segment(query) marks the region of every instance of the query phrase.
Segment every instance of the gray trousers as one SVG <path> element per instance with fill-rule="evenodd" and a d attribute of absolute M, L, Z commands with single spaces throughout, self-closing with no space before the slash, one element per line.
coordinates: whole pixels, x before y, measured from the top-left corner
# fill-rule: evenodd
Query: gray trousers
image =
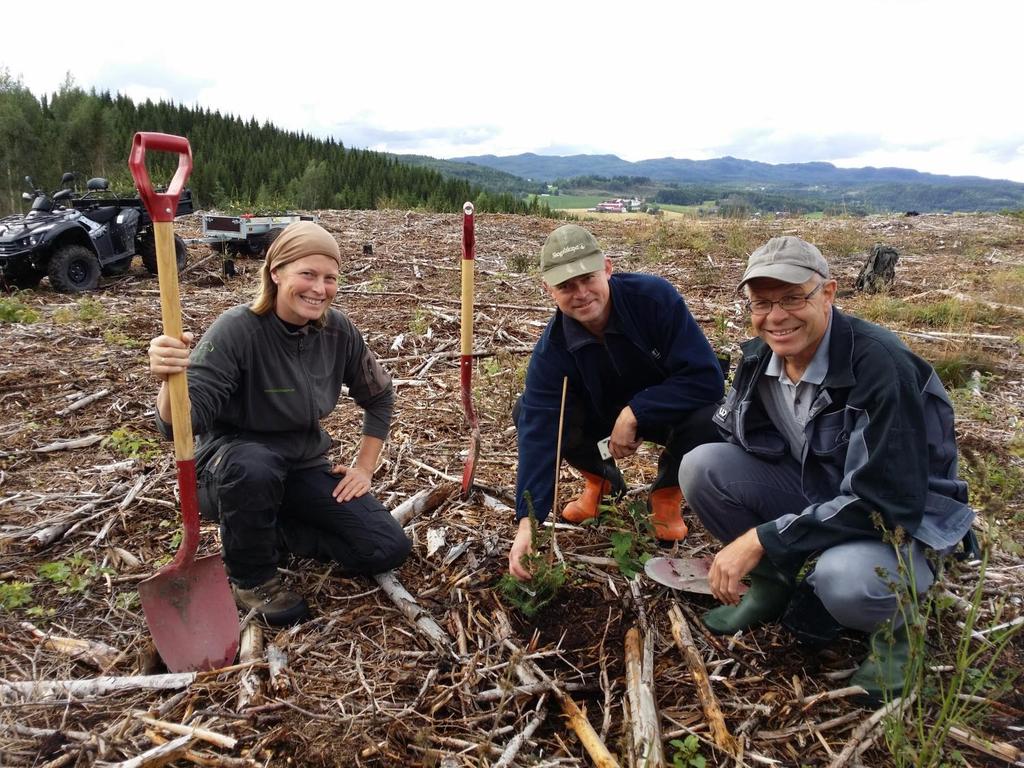
<path fill-rule="evenodd" d="M 679 481 L 686 500 L 709 532 L 726 544 L 752 528 L 787 514 L 798 514 L 812 502 L 801 492 L 800 464 L 788 455 L 778 462 L 769 462 L 754 457 L 734 444 L 713 443 L 697 446 L 684 457 L 679 469 Z M 807 579 L 821 603 L 840 625 L 870 633 L 890 619 L 898 626 L 904 620 L 892 585 L 904 579 L 899 573 L 898 558 L 892 545 L 879 540 L 859 539 L 834 546 L 822 552 Z M 912 540 L 901 555 L 911 570 L 918 595 L 924 593 L 932 584 L 934 576 L 921 543 Z"/>

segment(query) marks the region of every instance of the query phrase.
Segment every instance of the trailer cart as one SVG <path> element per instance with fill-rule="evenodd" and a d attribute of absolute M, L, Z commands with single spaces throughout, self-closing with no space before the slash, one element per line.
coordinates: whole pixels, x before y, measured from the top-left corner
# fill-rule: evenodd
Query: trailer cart
<path fill-rule="evenodd" d="M 213 213 L 203 215 L 202 226 L 202 237 L 186 239 L 187 244 L 203 243 L 213 245 L 223 252 L 237 255 L 262 256 L 278 231 L 295 222 L 302 220 L 317 222 L 319 218 L 314 215 L 289 214 L 269 216 L 255 216 L 247 214 L 235 216 Z"/>

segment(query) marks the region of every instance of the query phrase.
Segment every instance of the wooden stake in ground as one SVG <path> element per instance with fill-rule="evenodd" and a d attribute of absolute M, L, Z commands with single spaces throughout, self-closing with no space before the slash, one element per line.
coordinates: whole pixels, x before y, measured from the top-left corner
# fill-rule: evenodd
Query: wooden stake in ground
<path fill-rule="evenodd" d="M 556 448 L 556 456 L 554 472 L 554 487 L 551 514 L 551 550 L 548 554 L 548 565 L 552 565 L 553 559 L 556 555 L 559 562 L 564 564 L 565 560 L 557 544 L 556 526 L 558 519 L 560 480 L 561 451 L 564 423 L 564 415 L 566 403 L 568 379 L 566 375 L 563 379 Z"/>

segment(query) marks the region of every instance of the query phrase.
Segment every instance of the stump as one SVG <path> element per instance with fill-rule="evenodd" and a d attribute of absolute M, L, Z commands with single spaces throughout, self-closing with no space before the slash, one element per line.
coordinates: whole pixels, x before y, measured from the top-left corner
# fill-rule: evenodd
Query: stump
<path fill-rule="evenodd" d="M 865 291 L 871 293 L 886 291 L 891 287 L 895 279 L 895 267 L 900 255 L 895 248 L 879 244 L 872 247 L 871 253 L 856 279 L 855 285 L 856 291 Z"/>

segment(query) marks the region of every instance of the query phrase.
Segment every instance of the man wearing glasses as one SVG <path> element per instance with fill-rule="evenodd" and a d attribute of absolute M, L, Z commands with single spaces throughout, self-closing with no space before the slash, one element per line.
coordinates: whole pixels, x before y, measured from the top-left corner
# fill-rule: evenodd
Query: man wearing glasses
<path fill-rule="evenodd" d="M 843 313 L 833 306 L 837 286 L 819 249 L 798 237 L 776 237 L 752 253 L 739 287 L 746 292 L 752 326 L 759 338 L 746 342 L 731 390 L 714 418 L 728 442 L 698 446 L 685 457 L 680 468 L 680 484 L 686 499 L 710 532 L 727 544 L 714 559 L 709 578 L 714 595 L 725 604 L 708 612 L 703 619 L 711 631 L 727 635 L 779 618 L 803 640 L 823 646 L 846 628 L 870 632 L 872 652 L 852 677 L 873 703 L 902 692 L 910 655 L 905 620 L 914 618 L 892 589 L 896 583 L 923 593 L 934 580 L 926 550 L 948 554 L 969 531 L 974 514 L 967 504 L 967 485 L 958 478 L 952 406 L 934 370 L 886 329 Z M 750 588 L 740 600 L 740 579 L 750 575 Z"/>

